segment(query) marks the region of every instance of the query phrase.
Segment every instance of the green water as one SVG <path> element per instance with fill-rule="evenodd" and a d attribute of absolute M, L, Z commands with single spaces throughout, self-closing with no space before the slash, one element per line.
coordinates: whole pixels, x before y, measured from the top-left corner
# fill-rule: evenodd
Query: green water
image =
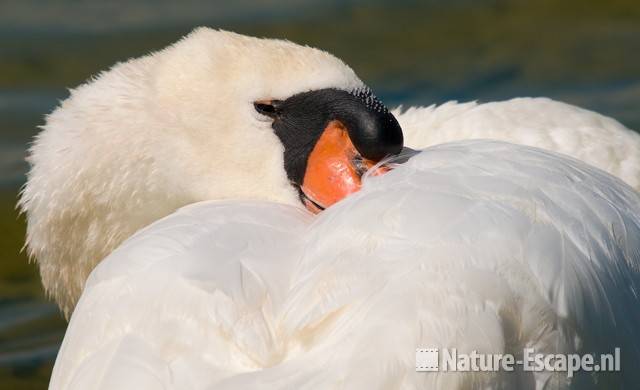
<path fill-rule="evenodd" d="M 633 129 L 640 129 L 640 4 L 636 1 L 462 1 L 336 1 L 298 0 L 283 6 L 274 1 L 243 0 L 235 2 L 177 2 L 142 0 L 100 3 L 65 0 L 47 2 L 27 1 L 0 1 L 0 246 L 0 389 L 44 389 L 66 325 L 54 306 L 43 297 L 36 268 L 21 251 L 25 225 L 14 209 L 16 195 L 27 168 L 22 159 L 27 145 L 46 115 L 67 93 L 66 88 L 74 86 L 117 61 L 165 47 L 198 24 L 220 27 L 252 35 L 286 38 L 328 50 L 347 61 L 387 104 L 432 104 L 454 99 L 487 101 L 518 96 L 546 96 L 580 105 L 614 117 Z"/>
<path fill-rule="evenodd" d="M 0 195 L 0 246 L 3 250 L 3 260 L 0 264 L 0 389 L 41 389 L 46 387 L 57 348 L 62 339 L 66 324 L 55 307 L 44 300 L 40 285 L 36 265 L 28 263 L 26 256 L 21 251 L 24 233 L 24 221 L 16 215 L 14 208 L 15 194 L 4 190 Z"/>

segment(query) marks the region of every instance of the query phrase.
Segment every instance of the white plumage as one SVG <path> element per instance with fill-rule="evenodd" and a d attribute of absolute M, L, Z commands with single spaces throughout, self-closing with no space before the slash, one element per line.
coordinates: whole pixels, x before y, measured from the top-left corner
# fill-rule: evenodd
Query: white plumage
<path fill-rule="evenodd" d="M 72 318 L 50 382 L 52 389 L 209 389 L 256 388 L 276 389 L 501 388 L 614 388 L 620 380 L 628 387 L 640 380 L 634 368 L 640 360 L 640 306 L 638 300 L 640 253 L 640 206 L 637 192 L 601 169 L 640 189 L 640 137 L 610 118 L 548 99 L 523 99 L 487 104 L 465 103 L 395 111 L 410 147 L 428 149 L 389 174 L 369 179 L 364 190 L 313 218 L 302 209 L 283 168 L 282 146 L 266 119 L 256 114 L 251 103 L 261 99 L 285 99 L 293 94 L 321 88 L 356 89 L 365 87 L 349 67 L 330 54 L 287 42 L 257 39 L 200 28 L 183 40 L 160 52 L 120 64 L 81 87 L 53 113 L 30 151 L 31 171 L 20 203 L 28 218 L 27 249 L 38 262 L 45 288 L 67 314 L 72 312 L 88 274 L 108 254 L 91 275 Z M 435 346 L 517 354 L 527 345 L 544 352 L 608 352 L 621 346 L 624 376 L 579 374 L 572 382 L 548 373 L 427 374 L 414 372 L 414 348 Z M 489 138 L 545 148 L 549 151 L 487 140 L 439 144 L 473 138 Z M 168 214 L 121 245 L 133 233 Z M 584 163 L 552 152 L 573 155 Z"/>
<path fill-rule="evenodd" d="M 200 27 L 180 41 L 158 52 L 118 64 L 71 92 L 71 96 L 47 117 L 47 122 L 30 149 L 29 160 L 31 168 L 20 202 L 27 215 L 27 247 L 30 255 L 37 260 L 45 291 L 56 300 L 67 316 L 71 314 L 88 275 L 98 262 L 139 229 L 187 204 L 212 199 L 260 199 L 292 204 L 299 204 L 297 192 L 289 183 L 284 167 L 282 147 L 269 122 L 255 111 L 252 102 L 262 99 L 283 99 L 303 91 L 330 88 L 350 90 L 364 86 L 351 69 L 334 56 L 320 50 L 279 40 L 260 39 Z"/>
<path fill-rule="evenodd" d="M 584 161 L 622 179 L 637 190 L 640 190 L 640 134 L 631 131 L 615 120 L 588 110 L 546 98 L 517 98 L 512 100 L 480 104 L 473 102 L 463 103 L 449 102 L 439 106 L 402 108 L 397 108 L 394 112 L 403 129 L 406 144 L 415 148 L 420 148 L 458 140 L 477 139 L 494 139 L 556 151 Z"/>
<path fill-rule="evenodd" d="M 620 181 L 581 162 L 538 149 L 491 141 L 466 141 L 431 147 L 387 175 L 368 179 L 363 190 L 313 219 L 298 207 L 258 202 L 208 202 L 191 205 L 139 232 L 99 265 L 91 276 L 72 319 L 54 370 L 51 389 L 246 389 L 327 389 L 401 389 L 536 388 L 613 388 L 622 377 L 627 388 L 640 378 L 631 368 L 640 360 L 640 303 L 637 296 L 640 280 L 640 196 Z M 620 345 L 624 375 L 601 375 L 580 374 L 568 383 L 564 374 L 532 373 L 416 373 L 414 367 L 415 348 L 425 346 L 491 353 L 520 353 L 525 346 L 542 353 L 607 352 Z"/>

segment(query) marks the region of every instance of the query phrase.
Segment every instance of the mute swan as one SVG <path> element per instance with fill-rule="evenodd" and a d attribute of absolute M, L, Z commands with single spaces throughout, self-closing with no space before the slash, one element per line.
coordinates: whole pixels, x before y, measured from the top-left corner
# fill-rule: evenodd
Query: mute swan
<path fill-rule="evenodd" d="M 613 177 L 583 163 L 537 149 L 494 141 L 467 141 L 430 147 L 387 175 L 368 179 L 361 191 L 313 218 L 296 206 L 254 201 L 217 201 L 192 204 L 140 231 L 99 264 L 91 275 L 69 325 L 52 377 L 50 389 L 330 389 L 543 389 L 629 388 L 639 380 L 635 367 L 640 360 L 640 303 L 637 294 L 640 283 L 640 197 L 634 190 Z M 564 372 L 423 373 L 414 371 L 414 352 L 417 347 L 455 348 L 459 351 L 522 355 L 523 348 L 532 348 L 538 353 L 608 353 L 621 346 L 621 373 L 597 374 L 579 372 L 569 381 Z"/>
<path fill-rule="evenodd" d="M 624 344 L 623 369 L 638 357 L 637 325 L 638 195 L 623 183 L 583 163 L 537 149 L 485 140 L 433 147 L 387 175 L 371 177 L 364 191 L 331 208 L 314 221 L 300 207 L 301 200 L 311 210 L 326 206 L 359 189 L 361 174 L 386 155 L 398 153 L 403 143 L 397 122 L 346 65 L 326 52 L 285 42 L 252 38 L 200 28 L 180 42 L 160 52 L 121 64 L 79 88 L 50 117 L 30 152 L 31 171 L 20 202 L 28 218 L 27 247 L 39 264 L 45 288 L 70 315 L 92 269 L 133 233 L 185 205 L 207 200 L 218 201 L 194 204 L 141 231 L 105 260 L 91 276 L 71 321 L 52 376 L 51 388 L 243 388 L 249 385 L 271 388 L 412 388 L 429 382 L 434 388 L 467 388 L 479 383 L 494 387 L 550 383 L 558 389 L 570 384 L 546 373 L 461 375 L 414 373 L 412 360 L 415 347 L 435 345 L 503 352 L 528 344 L 547 352 L 608 351 L 611 346 Z M 421 147 L 439 140 L 423 134 L 430 118 L 457 134 L 441 117 L 463 117 L 460 137 L 485 135 L 573 154 L 630 182 L 638 176 L 638 137 L 609 119 L 562 103 L 530 100 L 553 108 L 548 113 L 533 113 L 527 126 L 525 114 L 510 114 L 514 101 L 490 110 L 472 110 L 472 104 L 411 110 L 396 117 L 408 130 L 407 146 Z M 612 150 L 622 138 L 628 147 L 604 160 L 571 145 L 588 144 L 588 150 Z M 582 120 L 610 137 L 592 145 L 586 129 L 571 127 Z M 543 133 L 545 123 L 553 123 L 549 138 L 526 139 L 527 128 Z M 279 125 L 283 110 L 296 115 Z M 611 384 L 621 379 L 604 376 L 599 383 Z M 479 122 L 479 133 L 471 133 L 471 119 Z M 490 131 L 491 114 L 500 119 Z M 571 384 L 589 382 L 583 375 Z M 625 382 L 637 374 L 625 372 Z M 509 120 L 518 131 L 509 132 Z"/>
<path fill-rule="evenodd" d="M 392 111 L 398 119 L 405 135 L 405 143 L 412 148 L 421 148 L 457 140 L 486 138 L 533 146 L 562 153 L 579 159 L 619 177 L 637 190 L 640 190 L 640 134 L 631 131 L 615 120 L 581 108 L 544 98 L 517 98 L 508 101 L 479 104 L 474 102 L 459 104 L 451 102 L 439 106 L 421 107 L 412 107 L 406 110 L 399 108 Z"/>
<path fill-rule="evenodd" d="M 38 261 L 44 290 L 55 299 L 66 315 L 71 313 L 88 275 L 97 263 L 137 230 L 185 205 L 208 199 L 259 199 L 299 205 L 301 199 L 311 208 L 328 206 L 359 187 L 360 175 L 381 158 L 399 152 L 402 147 L 402 132 L 396 120 L 347 66 L 338 59 L 322 51 L 282 41 L 264 40 L 202 28 L 161 52 L 119 64 L 76 90 L 48 117 L 44 130 L 37 137 L 28 157 L 31 167 L 20 203 L 27 216 L 27 245 L 30 255 Z"/>

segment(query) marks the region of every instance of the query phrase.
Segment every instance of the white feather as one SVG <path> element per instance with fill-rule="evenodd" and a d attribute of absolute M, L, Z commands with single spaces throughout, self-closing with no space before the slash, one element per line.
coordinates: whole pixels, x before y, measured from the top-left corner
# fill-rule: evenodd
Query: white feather
<path fill-rule="evenodd" d="M 281 144 L 267 121 L 255 112 L 251 103 L 264 99 L 283 99 L 300 92 L 324 88 L 367 90 L 352 70 L 340 60 L 326 52 L 280 40 L 260 39 L 200 27 L 180 41 L 158 52 L 118 64 L 78 88 L 51 114 L 29 152 L 30 172 L 19 204 L 27 216 L 27 250 L 38 263 L 45 291 L 54 298 L 66 315 L 71 313 L 89 274 L 96 264 L 136 231 L 187 204 L 212 199 L 256 199 L 298 204 L 298 196 L 285 174 Z M 484 104 L 450 102 L 439 107 L 415 108 L 396 113 L 405 133 L 408 147 L 421 148 L 453 140 L 490 138 L 539 147 L 573 156 L 622 178 L 636 189 L 640 188 L 640 137 L 613 120 L 592 112 L 546 99 L 519 99 L 514 101 Z"/>
<path fill-rule="evenodd" d="M 449 102 L 439 106 L 421 107 L 414 107 L 404 110 L 400 107 L 393 111 L 403 129 L 406 146 L 418 149 L 452 141 L 474 139 L 491 139 L 537 147 L 565 154 L 586 162 L 622 179 L 637 190 L 640 190 L 640 134 L 628 129 L 614 119 L 606 117 L 595 112 L 546 98 L 517 98 L 512 100 L 479 104 L 475 102 L 463 103 Z"/>
<path fill-rule="evenodd" d="M 253 101 L 268 99 L 284 99 L 297 93 L 324 88 L 351 89 L 364 86 L 351 69 L 330 53 L 280 40 L 260 39 L 200 27 L 180 41 L 158 52 L 119 64 L 78 88 L 51 114 L 30 150 L 31 169 L 20 201 L 28 219 L 27 248 L 38 263 L 45 291 L 54 297 L 67 316 L 71 313 L 88 275 L 97 263 L 137 230 L 187 204 L 210 199 L 260 199 L 292 204 L 299 203 L 297 192 L 291 185 L 284 170 L 283 147 L 267 120 L 254 110 Z"/>
<path fill-rule="evenodd" d="M 492 141 L 466 141 L 430 147 L 387 175 L 369 178 L 363 190 L 313 219 L 298 207 L 269 203 L 232 201 L 199 203 L 186 207 L 139 232 L 109 256 L 93 272 L 71 320 L 53 372 L 50 389 L 329 389 L 451 389 L 492 388 L 547 389 L 632 388 L 640 379 L 635 366 L 640 359 L 640 196 L 623 182 L 587 164 L 539 149 Z M 612 375 L 581 373 L 568 382 L 563 373 L 415 373 L 414 360 L 416 347 L 453 347 L 465 352 L 518 353 L 526 346 L 543 353 L 610 352 L 617 346 L 622 348 L 622 372 Z"/>

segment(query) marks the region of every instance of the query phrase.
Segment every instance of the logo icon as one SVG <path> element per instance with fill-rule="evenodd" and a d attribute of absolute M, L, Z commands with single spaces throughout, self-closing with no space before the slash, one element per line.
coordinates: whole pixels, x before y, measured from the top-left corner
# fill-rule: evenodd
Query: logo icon
<path fill-rule="evenodd" d="M 421 372 L 431 372 L 438 371 L 438 365 L 439 359 L 438 348 L 422 349 L 424 348 L 416 348 L 416 371 Z"/>

